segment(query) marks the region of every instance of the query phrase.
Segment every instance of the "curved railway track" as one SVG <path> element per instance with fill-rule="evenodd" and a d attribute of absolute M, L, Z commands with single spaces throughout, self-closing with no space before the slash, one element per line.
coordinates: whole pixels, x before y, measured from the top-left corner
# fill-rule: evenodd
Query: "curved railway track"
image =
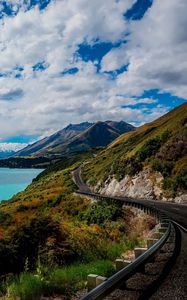
<path fill-rule="evenodd" d="M 187 240 L 187 205 L 173 204 L 156 201 L 139 199 L 134 199 L 126 197 L 119 197 L 107 196 L 95 193 L 94 194 L 83 181 L 81 177 L 81 166 L 73 172 L 74 180 L 79 189 L 76 193 L 92 198 L 100 200 L 113 200 L 123 202 L 124 205 L 135 207 L 142 210 L 146 213 L 153 215 L 157 218 L 160 223 L 165 223 L 166 229 L 161 238 L 141 255 L 124 268 L 116 273 L 101 284 L 82 297 L 81 300 L 112 299 L 150 299 L 153 294 L 155 296 L 161 287 L 167 276 L 171 271 L 181 253 L 181 246 L 184 246 Z M 153 278 L 148 285 L 144 286 L 143 291 L 138 293 L 137 297 L 129 296 L 125 297 L 122 293 L 117 290 L 127 291 L 134 288 L 128 288 L 127 283 L 130 282 L 134 277 L 134 281 L 142 281 L 142 279 L 138 279 L 137 274 L 141 273 L 145 273 L 146 267 L 149 267 L 152 262 L 158 259 L 160 253 L 164 253 L 167 258 L 162 268 L 159 275 L 154 277 L 150 274 Z M 186 277 L 183 276 L 185 282 L 181 282 L 184 286 L 184 290 L 178 298 L 176 291 L 173 291 L 167 299 L 161 291 L 161 298 L 159 295 L 158 299 L 165 299 L 171 300 L 187 299 Z M 187 274 L 187 259 L 184 265 L 184 274 Z M 173 248 L 169 250 L 170 255 L 168 257 L 168 245 L 173 245 Z M 181 230 L 183 233 L 183 239 L 181 239 Z M 137 287 L 133 289 L 136 291 Z"/>

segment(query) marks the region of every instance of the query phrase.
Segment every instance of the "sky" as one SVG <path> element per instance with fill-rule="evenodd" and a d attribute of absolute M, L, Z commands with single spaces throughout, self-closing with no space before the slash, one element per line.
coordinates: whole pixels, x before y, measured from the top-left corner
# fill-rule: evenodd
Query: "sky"
<path fill-rule="evenodd" d="M 22 148 L 27 144 L 49 135 L 71 123 L 78 123 L 86 121 L 111 120 L 123 120 L 137 126 L 155 119 L 187 100 L 187 0 L 181 0 L 50 0 L 0 0 L 0 151 L 14 151 Z"/>

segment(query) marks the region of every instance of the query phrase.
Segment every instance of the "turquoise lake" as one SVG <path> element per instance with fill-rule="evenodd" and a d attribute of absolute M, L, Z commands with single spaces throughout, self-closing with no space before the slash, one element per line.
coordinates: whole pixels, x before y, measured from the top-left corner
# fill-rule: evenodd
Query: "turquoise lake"
<path fill-rule="evenodd" d="M 18 169 L 0 168 L 0 201 L 9 199 L 10 198 L 15 194 L 25 189 L 39 173 L 43 171 L 44 170 L 38 169 Z"/>

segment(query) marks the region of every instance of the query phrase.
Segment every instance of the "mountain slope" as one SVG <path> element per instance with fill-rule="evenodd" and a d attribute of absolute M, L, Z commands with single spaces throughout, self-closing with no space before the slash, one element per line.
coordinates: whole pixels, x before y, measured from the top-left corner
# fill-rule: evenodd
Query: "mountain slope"
<path fill-rule="evenodd" d="M 104 122 L 97 122 L 97 123 L 78 135 L 71 141 L 59 147 L 61 149 L 56 149 L 54 150 L 65 152 L 65 151 L 69 153 L 72 152 L 76 152 L 87 151 L 93 148 L 99 147 L 103 147 L 109 144 L 110 143 L 120 135 L 118 130 L 115 129 L 111 127 Z"/>
<path fill-rule="evenodd" d="M 15 154 L 18 156 L 26 156 L 30 155 L 37 156 L 66 155 L 66 154 L 78 152 L 87 151 L 93 148 L 100 147 L 104 147 L 110 143 L 121 134 L 125 132 L 130 130 L 134 130 L 133 126 L 122 121 L 120 122 L 106 121 L 108 122 L 98 122 L 94 124 L 86 122 L 85 123 L 70 125 L 60 131 L 33 144 L 28 146 Z"/>
<path fill-rule="evenodd" d="M 134 131 L 135 129 L 135 127 L 134 126 L 123 121 L 115 122 L 117 121 L 105 121 L 106 125 L 107 124 L 118 131 L 120 134 L 120 135 L 126 132 L 130 131 Z"/>
<path fill-rule="evenodd" d="M 153 122 L 143 125 L 135 131 L 123 134 L 112 143 L 94 159 L 88 164 L 84 166 L 83 173 L 84 179 L 92 186 L 101 192 L 108 193 L 113 193 L 117 195 L 124 195 L 134 197 L 146 197 L 156 199 L 173 199 L 177 198 L 177 201 L 187 201 L 187 197 L 182 198 L 178 199 L 181 194 L 186 195 L 187 185 L 187 103 L 185 103 Z"/>
<path fill-rule="evenodd" d="M 86 129 L 93 125 L 93 123 L 85 122 L 78 124 L 71 124 L 66 127 L 63 129 L 50 136 L 36 142 L 28 146 L 21 150 L 16 153 L 17 156 L 39 155 L 41 154 L 39 153 L 45 149 L 57 146 L 58 144 L 63 143 L 67 140 L 71 139 L 72 138 Z"/>

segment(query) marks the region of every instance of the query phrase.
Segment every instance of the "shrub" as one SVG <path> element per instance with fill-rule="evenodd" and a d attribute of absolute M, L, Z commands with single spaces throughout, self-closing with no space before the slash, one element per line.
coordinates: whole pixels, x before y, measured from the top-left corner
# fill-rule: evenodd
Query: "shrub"
<path fill-rule="evenodd" d="M 175 190 L 179 188 L 182 189 L 187 190 L 187 170 L 183 170 L 182 172 L 177 175 L 175 179 L 174 186 Z"/>
<path fill-rule="evenodd" d="M 166 191 L 167 189 L 169 190 L 173 190 L 175 192 L 179 189 L 187 190 L 187 170 L 183 170 L 183 171 L 179 173 L 176 177 L 172 178 L 167 177 L 167 178 L 164 179 L 163 183 L 163 187 Z"/>
<path fill-rule="evenodd" d="M 132 176 L 141 171 L 143 167 L 142 163 L 135 157 L 130 157 L 132 158 L 124 159 L 126 160 L 119 159 L 113 162 L 111 170 L 111 173 L 114 173 L 117 180 L 119 181 L 123 179 L 125 175 L 129 175 Z"/>
<path fill-rule="evenodd" d="M 92 176 L 90 177 L 88 182 L 90 186 L 95 186 L 97 183 L 97 178 L 94 176 Z"/>
<path fill-rule="evenodd" d="M 123 253 L 127 251 L 127 250 L 131 250 L 135 248 L 136 246 L 140 246 L 140 243 L 138 239 L 136 238 L 132 238 L 131 240 L 119 243 L 112 243 L 103 245 L 103 258 L 108 259 L 112 261 L 113 261 L 117 258 L 121 257 Z"/>
<path fill-rule="evenodd" d="M 158 158 L 162 160 L 172 161 L 176 161 L 180 158 L 186 155 L 187 153 L 187 141 L 179 138 L 176 138 L 167 143 L 162 147 L 157 155 Z"/>
<path fill-rule="evenodd" d="M 112 164 L 111 168 L 111 172 L 109 173 L 114 174 L 115 174 L 116 179 L 119 181 L 125 176 L 125 160 L 116 159 Z"/>
<path fill-rule="evenodd" d="M 29 270 L 34 270 L 36 266 L 37 260 L 39 253 L 41 256 L 41 261 L 47 262 L 48 259 L 49 241 L 50 238 L 56 239 L 52 246 L 50 243 L 50 251 L 54 250 L 54 263 L 61 263 L 66 260 L 69 254 L 68 249 L 69 249 L 66 240 L 67 234 L 62 229 L 57 221 L 53 221 L 50 216 L 43 216 L 37 217 L 39 218 L 34 217 L 30 220 L 25 222 L 17 227 L 10 237 L 0 241 L 0 269 L 3 274 L 11 272 L 17 272 L 23 271 L 26 259 L 28 259 L 28 264 Z"/>
<path fill-rule="evenodd" d="M 172 136 L 172 132 L 168 129 L 166 131 L 162 133 L 161 138 L 161 142 L 162 144 L 168 141 L 168 139 Z"/>
<path fill-rule="evenodd" d="M 0 225 L 3 226 L 7 226 L 12 222 L 12 218 L 10 214 L 6 213 L 7 212 L 0 211 Z"/>
<path fill-rule="evenodd" d="M 141 171 L 143 167 L 143 166 L 140 161 L 139 161 L 134 157 L 130 158 L 126 160 L 126 165 L 125 170 L 126 174 L 130 175 L 131 176 L 132 176 Z"/>
<path fill-rule="evenodd" d="M 61 200 L 63 199 L 63 195 L 61 194 L 56 197 L 57 198 L 47 200 L 42 206 L 42 208 L 51 208 L 56 206 L 60 204 Z"/>
<path fill-rule="evenodd" d="M 123 213 L 121 207 L 122 206 L 121 203 L 118 203 L 114 201 L 105 201 L 101 200 L 89 206 L 85 212 L 80 212 L 79 217 L 82 220 L 84 220 L 88 223 L 86 224 L 91 224 L 104 225 L 105 222 L 110 221 L 115 221 L 122 216 Z"/>
<path fill-rule="evenodd" d="M 28 210 L 28 206 L 22 204 L 18 206 L 16 210 L 18 212 L 22 212 Z"/>
<path fill-rule="evenodd" d="M 142 147 L 138 152 L 137 154 L 138 160 L 142 162 L 149 157 L 151 157 L 151 156 L 156 154 L 159 149 L 161 145 L 161 139 L 159 137 L 155 137 L 155 138 L 148 140 Z"/>
<path fill-rule="evenodd" d="M 82 212 L 86 210 L 88 206 L 89 203 L 90 205 L 90 200 L 81 198 L 82 197 L 73 197 L 69 196 L 67 199 L 67 201 L 64 201 L 63 205 L 64 209 L 64 212 L 68 215 L 73 217 L 78 216 L 79 216 L 80 212 Z"/>
<path fill-rule="evenodd" d="M 159 172 L 165 177 L 170 176 L 173 168 L 173 163 L 171 162 L 161 160 L 157 159 L 154 159 L 152 162 L 152 167 L 154 171 L 158 171 Z"/>

